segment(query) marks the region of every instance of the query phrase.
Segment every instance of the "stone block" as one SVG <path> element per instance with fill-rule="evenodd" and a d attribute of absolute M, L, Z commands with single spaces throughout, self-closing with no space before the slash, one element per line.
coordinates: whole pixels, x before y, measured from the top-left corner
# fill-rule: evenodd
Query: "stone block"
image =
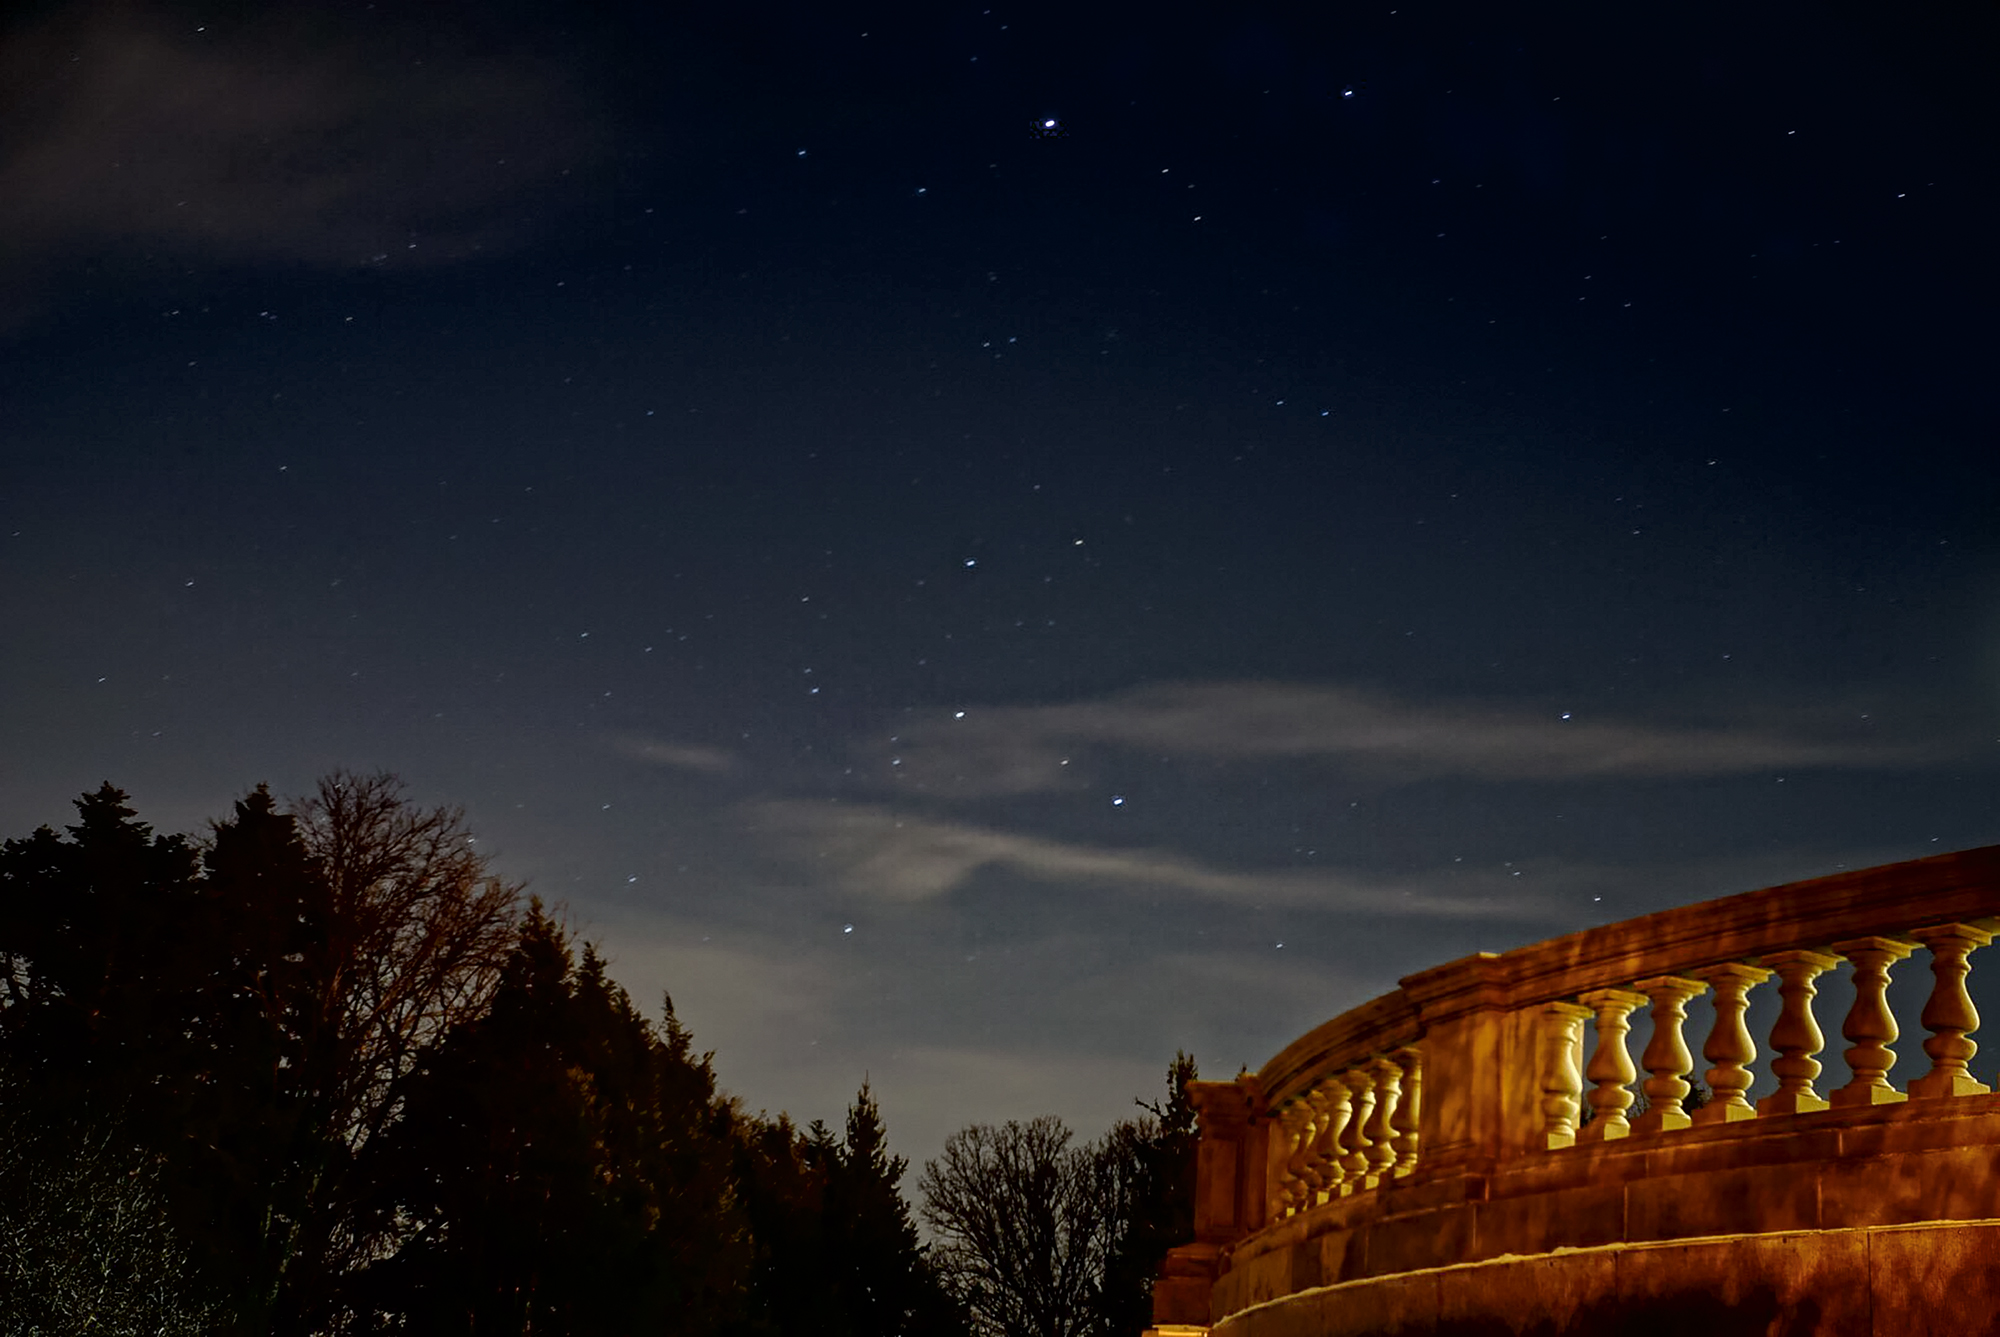
<path fill-rule="evenodd" d="M 1827 1164 L 1821 1171 L 1821 1218 L 1827 1226 L 1878 1226 L 1930 1221 L 1961 1221 L 2000 1217 L 2000 1183 L 1995 1180 L 1996 1149 L 1992 1146 L 1967 1146 L 1923 1153 L 1851 1158 Z"/>
<path fill-rule="evenodd" d="M 1474 1259 L 1475 1223 L 1473 1207 L 1469 1205 L 1378 1222 L 1363 1230 L 1365 1252 L 1361 1262 L 1364 1275 L 1372 1277 L 1431 1268 L 1443 1260 L 1460 1261 Z"/>
<path fill-rule="evenodd" d="M 1635 1248 L 1618 1252 L 1616 1288 L 1608 1302 L 1579 1320 L 1573 1331 L 1647 1337 L 1698 1331 L 1704 1337 L 1838 1337 L 1871 1333 L 1868 1240 L 1861 1232 L 1818 1232 L 1763 1238 L 1692 1242 Z"/>
<path fill-rule="evenodd" d="M 2000 1223 L 1989 1222 L 1870 1231 L 1868 1238 L 1874 1337 L 1928 1337 L 1932 1334 L 1984 1331 L 2000 1311 L 2000 1271 L 1993 1264 L 2000 1251 Z"/>
<path fill-rule="evenodd" d="M 1577 1319 L 1603 1298 L 1614 1293 L 1616 1260 L 1610 1251 L 1515 1260 L 1483 1267 L 1447 1270 L 1439 1275 L 1438 1334 L 1459 1337 L 1528 1333 L 1560 1334 L 1591 1331 L 1577 1326 Z"/>
<path fill-rule="evenodd" d="M 1626 1186 L 1618 1181 L 1493 1200 L 1476 1206 L 1475 1257 L 1490 1258 L 1505 1254 L 1543 1253 L 1558 1247 L 1587 1247 L 1623 1241 L 1626 1237 Z"/>
<path fill-rule="evenodd" d="M 1634 1242 L 1666 1240 L 1711 1235 L 1809 1230 L 1820 1228 L 1818 1166 L 1781 1164 L 1645 1179 L 1626 1185 L 1626 1238 Z"/>

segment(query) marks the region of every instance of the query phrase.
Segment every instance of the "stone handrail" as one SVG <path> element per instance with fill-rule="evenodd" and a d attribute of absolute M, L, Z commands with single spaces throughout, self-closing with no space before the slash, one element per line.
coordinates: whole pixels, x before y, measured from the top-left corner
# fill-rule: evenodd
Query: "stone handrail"
<path fill-rule="evenodd" d="M 1405 977 L 1398 988 L 1308 1032 L 1251 1075 L 1190 1086 L 1201 1124 L 1195 1242 L 1173 1252 L 1154 1291 L 1160 1332 L 1191 1328 L 1300 1289 L 1415 1269 L 1626 1241 L 1727 1233 L 1716 1225 L 1776 1230 L 1754 1206 L 1681 1211 L 1671 1222 L 1635 1221 L 1633 1183 L 1699 1165 L 1714 1173 L 1797 1161 L 1807 1143 L 1772 1139 L 1821 1129 L 1836 1140 L 1811 1142 L 1811 1168 L 1850 1145 L 1883 1149 L 1854 1130 L 1958 1120 L 1958 1132 L 1922 1134 L 2000 1142 L 2000 1098 L 1972 1072 L 1978 1016 L 1964 986 L 1972 955 L 2000 927 L 2000 845 L 1749 892 L 1578 932 L 1508 952 L 1467 957 Z M 1834 1091 L 1817 1088 L 1826 1038 L 1814 1009 L 1816 976 L 1851 961 L 1855 1000 L 1836 1024 L 1851 1077 Z M 1920 950 L 1934 980 L 1919 1016 L 1898 1020 L 1886 995 L 1891 970 Z M 1780 1011 L 1762 1050 L 1743 1020 L 1754 990 L 1775 989 Z M 1714 1024 L 1692 1052 L 1684 1029 L 1686 1003 L 1713 989 Z M 1653 1019 L 1652 1038 L 1635 1062 L 1625 1041 L 1633 1012 L 1644 1007 Z M 1810 1229 L 1871 1224 L 1842 1220 L 1839 1194 L 1828 1208 L 1815 1196 Z M 1925 1033 L 1919 1062 L 1900 1064 L 1891 1043 L 1916 1028 Z M 1711 1097 L 1697 1109 L 1683 1107 L 1697 1066 Z M 1535 1207 L 1563 1201 L 1599 1203 L 1597 1216 Z M 1761 1053 L 1776 1090 L 1752 1102 Z M 1619 1194 L 1615 1209 L 1590 1194 L 1609 1178 Z"/>

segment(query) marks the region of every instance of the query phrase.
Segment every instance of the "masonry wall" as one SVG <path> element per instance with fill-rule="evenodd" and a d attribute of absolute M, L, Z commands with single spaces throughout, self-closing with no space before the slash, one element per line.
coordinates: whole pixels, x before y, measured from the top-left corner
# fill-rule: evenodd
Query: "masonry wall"
<path fill-rule="evenodd" d="M 1496 1337 L 1502 1334 L 1627 1337 L 1917 1337 L 1991 1331 L 2000 1319 L 2000 1220 L 1608 1245 L 1531 1258 L 1506 1258 L 1305 1290 L 1228 1317 L 1211 1330 L 1211 1337 Z"/>

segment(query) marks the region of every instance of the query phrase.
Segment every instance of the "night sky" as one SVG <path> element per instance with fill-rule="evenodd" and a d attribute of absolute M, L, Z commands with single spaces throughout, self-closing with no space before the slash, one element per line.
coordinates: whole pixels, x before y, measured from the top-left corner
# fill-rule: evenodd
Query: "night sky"
<path fill-rule="evenodd" d="M 963 1124 L 1057 1112 L 1090 1135 L 1157 1090 L 1177 1047 L 1224 1077 L 1416 969 L 1727 892 L 2000 840 L 2000 474 L 1994 444 L 1999 9 L 1989 5 L 1053 5 L 318 4 L 13 4 L 0 40 L 0 835 L 73 820 L 68 800 L 108 778 L 160 829 L 197 830 L 259 780 L 294 796 L 331 768 L 397 771 L 421 801 L 460 804 L 501 871 L 560 904 L 649 1011 L 663 990 L 749 1106 L 835 1121 L 866 1076 L 898 1149 L 920 1161 Z"/>

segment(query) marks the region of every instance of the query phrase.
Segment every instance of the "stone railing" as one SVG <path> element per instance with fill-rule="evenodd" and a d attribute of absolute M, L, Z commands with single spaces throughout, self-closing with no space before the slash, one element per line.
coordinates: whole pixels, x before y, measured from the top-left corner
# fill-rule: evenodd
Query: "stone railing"
<path fill-rule="evenodd" d="M 1512 951 L 1465 958 L 1406 977 L 1399 988 L 1308 1032 L 1252 1075 L 1190 1087 L 1201 1120 L 1195 1241 L 1173 1252 L 1154 1291 L 1159 1332 L 1195 1331 L 1300 1292 L 1491 1259 L 1662 1241 L 2000 1218 L 1990 1167 L 2000 1151 L 2000 1100 L 1975 1073 L 1977 1013 L 1965 985 L 1972 958 L 2000 925 L 2000 845 L 1751 892 L 1584 931 Z M 1814 980 L 1847 962 L 1853 997 L 1840 1022 L 1847 1079 L 1820 1090 L 1824 1039 Z M 1899 1019 L 1889 1002 L 1890 972 L 1914 955 L 1933 976 L 1920 1011 Z M 1713 1024 L 1699 1040 L 1707 1101 L 1687 1107 L 1696 1062 L 1685 1027 L 1689 1001 L 1712 991 Z M 1776 991 L 1776 1016 L 1762 1048 L 1745 1021 L 1759 990 Z M 1923 1031 L 1922 1062 L 1901 1066 L 1892 1045 L 1904 1029 Z M 1636 1011 L 1650 1012 L 1651 1036 L 1634 1063 L 1626 1038 Z"/>

